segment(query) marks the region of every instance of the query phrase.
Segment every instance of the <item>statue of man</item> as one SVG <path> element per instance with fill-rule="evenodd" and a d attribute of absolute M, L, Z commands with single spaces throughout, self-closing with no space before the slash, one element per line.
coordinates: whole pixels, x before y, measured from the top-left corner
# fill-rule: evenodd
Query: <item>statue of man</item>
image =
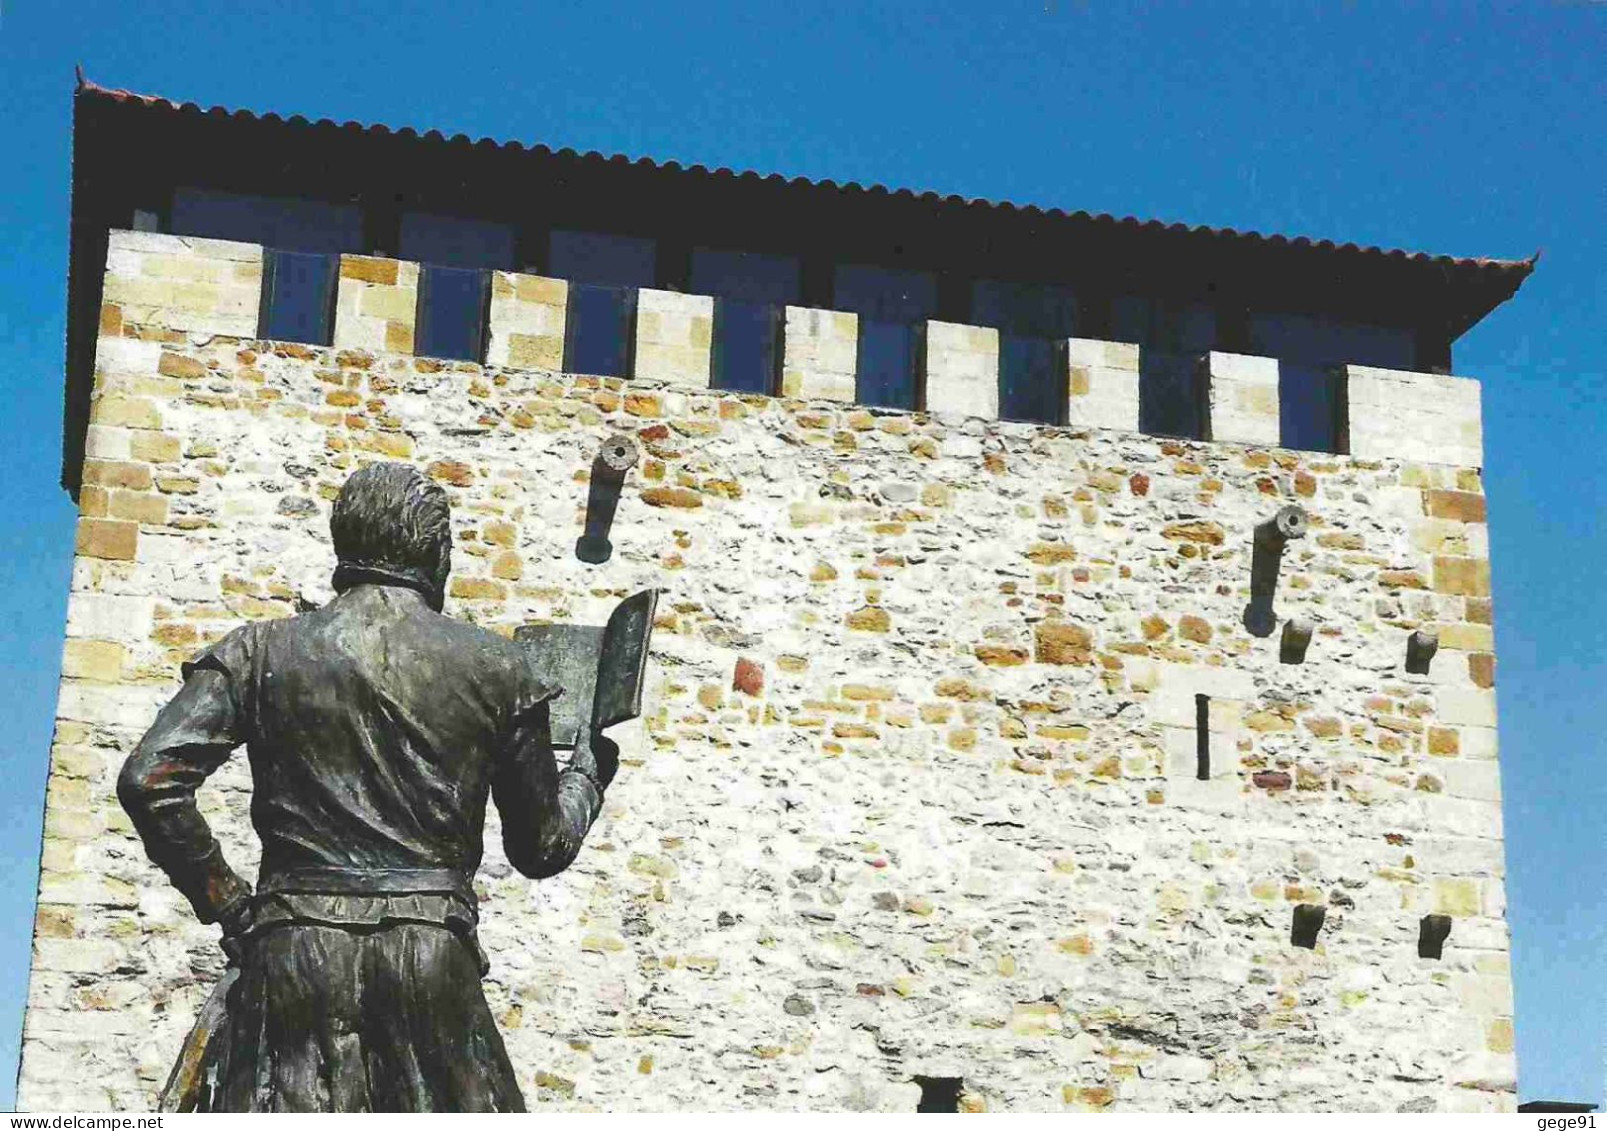
<path fill-rule="evenodd" d="M 381 462 L 352 473 L 334 504 L 330 527 L 337 559 L 333 602 L 304 616 L 243 625 L 183 667 L 184 683 L 122 768 L 117 791 L 148 851 L 205 922 L 222 923 L 224 948 L 240 972 L 227 993 L 226 1013 L 207 1047 L 203 1111 L 524 1111 L 523 1098 L 479 982 L 488 967 L 476 938 L 477 900 L 470 884 L 480 862 L 487 795 L 499 808 L 507 857 L 522 874 L 542 879 L 571 864 L 598 812 L 613 764 L 601 771 L 586 742 L 560 772 L 552 750 L 548 701 L 556 694 L 533 674 L 521 646 L 440 613 L 450 565 L 449 503 L 443 490 L 410 466 Z M 229 867 L 194 801 L 195 789 L 241 744 L 247 746 L 254 792 L 251 814 L 263 847 L 256 892 Z"/>

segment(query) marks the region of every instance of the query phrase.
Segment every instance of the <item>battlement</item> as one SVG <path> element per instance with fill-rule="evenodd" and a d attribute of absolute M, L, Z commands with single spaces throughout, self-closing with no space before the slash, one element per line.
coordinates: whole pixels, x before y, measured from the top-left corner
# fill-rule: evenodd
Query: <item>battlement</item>
<path fill-rule="evenodd" d="M 102 325 L 127 326 L 139 334 L 259 336 L 264 249 L 255 245 L 156 233 L 118 231 L 110 235 Z M 1483 463 L 1479 384 L 1474 379 L 1345 365 L 1303 379 L 1328 381 L 1332 440 L 1320 450 L 1369 458 L 1395 456 L 1421 463 L 1477 468 Z M 1271 447 L 1299 448 L 1282 440 L 1279 359 L 1211 351 L 1187 356 L 1196 379 L 1167 387 L 1164 395 L 1195 400 L 1191 439 Z M 692 389 L 711 388 L 717 348 L 714 297 L 638 287 L 628 292 L 624 377 Z M 486 272 L 490 293 L 467 337 L 484 345 L 475 359 L 498 365 L 563 371 L 573 290 L 569 281 L 503 271 Z M 1055 410 L 1037 423 L 1141 432 L 1147 350 L 1129 343 L 1072 337 L 1055 341 Z M 778 343 L 775 373 L 760 375 L 757 391 L 810 400 L 868 403 L 857 366 L 860 318 L 852 313 L 787 305 L 775 309 Z M 415 354 L 422 265 L 391 259 L 348 255 L 339 257 L 334 285 L 330 341 L 337 348 Z M 932 320 L 919 324 L 911 410 L 991 420 L 1000 416 L 1000 331 Z"/>

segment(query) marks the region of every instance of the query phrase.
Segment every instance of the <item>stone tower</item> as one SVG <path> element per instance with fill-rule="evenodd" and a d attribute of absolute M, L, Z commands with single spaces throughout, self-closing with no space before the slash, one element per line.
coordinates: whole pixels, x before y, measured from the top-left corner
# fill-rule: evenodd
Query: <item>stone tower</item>
<path fill-rule="evenodd" d="M 448 612 L 503 631 L 537 621 L 598 622 L 617 599 L 649 585 L 663 588 L 643 720 L 621 729 L 624 765 L 592 840 L 570 872 L 537 885 L 507 867 L 492 829 L 480 877 L 489 995 L 530 1103 L 579 1108 L 1512 1110 L 1516 1099 L 1478 383 L 1449 374 L 1451 340 L 1516 290 L 1531 265 L 1429 257 L 811 184 L 196 109 L 88 86 L 79 90 L 65 481 L 81 506 L 47 805 L 19 1102 L 24 1109 L 147 1109 L 224 957 L 148 863 L 112 792 L 120 762 L 178 683 L 180 662 L 236 625 L 329 598 L 329 502 L 348 472 L 370 458 L 413 460 L 453 494 L 456 552 Z M 619 431 L 643 444 L 602 566 L 575 559 L 591 455 Z M 492 225 L 506 184 L 521 176 L 541 222 L 517 229 L 503 264 L 467 262 L 465 227 L 436 251 L 408 210 Z M 700 292 L 701 240 L 800 264 L 795 287 Z M 248 770 L 240 753 L 201 793 L 230 858 L 254 871 Z M 657 239 L 653 277 L 635 285 L 588 276 L 608 255 L 559 256 L 568 229 Z M 1286 505 L 1302 508 L 1308 531 L 1279 544 L 1256 530 Z M 245 213 L 277 217 L 256 240 L 211 238 Z M 869 261 L 898 276 L 889 287 L 838 265 Z M 292 207 L 302 197 L 338 210 L 313 223 Z"/>

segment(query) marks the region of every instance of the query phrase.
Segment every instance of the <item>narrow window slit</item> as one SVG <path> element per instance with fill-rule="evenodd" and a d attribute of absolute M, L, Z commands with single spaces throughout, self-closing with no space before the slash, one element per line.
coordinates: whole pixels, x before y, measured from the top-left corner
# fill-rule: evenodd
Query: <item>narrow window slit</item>
<path fill-rule="evenodd" d="M 922 1089 L 916 1113 L 958 1113 L 960 1097 L 963 1090 L 963 1078 L 954 1077 L 918 1076 L 912 1078 Z"/>
<path fill-rule="evenodd" d="M 1314 950 L 1317 937 L 1323 926 L 1327 910 L 1324 906 L 1309 904 L 1300 904 L 1294 908 L 1291 936 L 1291 942 L 1294 946 Z"/>
<path fill-rule="evenodd" d="M 1210 696 L 1198 693 L 1195 697 L 1196 709 L 1196 732 L 1197 780 L 1209 780 L 1211 775 L 1209 730 Z"/>

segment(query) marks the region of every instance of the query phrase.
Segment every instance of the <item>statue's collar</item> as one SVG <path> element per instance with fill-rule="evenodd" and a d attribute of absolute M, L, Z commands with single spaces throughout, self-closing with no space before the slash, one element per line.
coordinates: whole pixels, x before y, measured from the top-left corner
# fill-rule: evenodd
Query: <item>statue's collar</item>
<path fill-rule="evenodd" d="M 337 593 L 344 593 L 358 586 L 369 585 L 407 588 L 420 593 L 430 607 L 437 612 L 443 611 L 444 595 L 439 587 L 408 570 L 376 565 L 343 562 L 338 565 L 334 574 L 332 584 Z"/>

